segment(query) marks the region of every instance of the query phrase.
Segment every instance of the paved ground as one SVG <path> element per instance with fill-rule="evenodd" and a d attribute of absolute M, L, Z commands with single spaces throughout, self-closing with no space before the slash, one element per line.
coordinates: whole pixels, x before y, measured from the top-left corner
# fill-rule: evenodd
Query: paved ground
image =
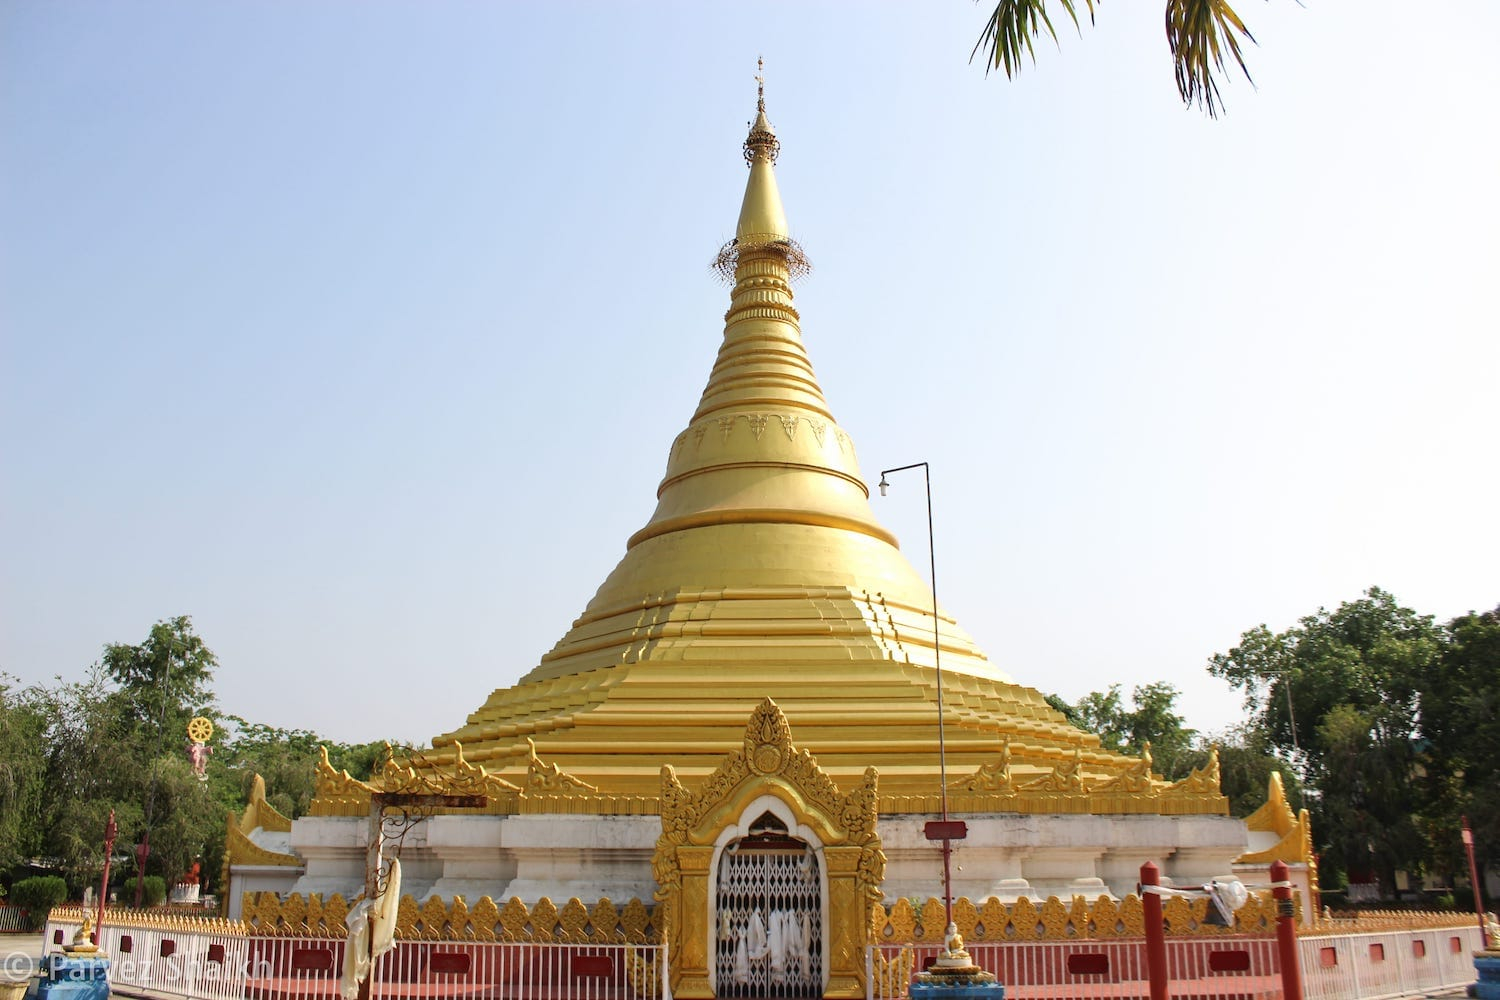
<path fill-rule="evenodd" d="M 5 933 L 0 935 L 0 981 L 12 979 L 29 977 L 36 969 L 43 951 L 44 936 L 40 933 L 31 934 Z"/>

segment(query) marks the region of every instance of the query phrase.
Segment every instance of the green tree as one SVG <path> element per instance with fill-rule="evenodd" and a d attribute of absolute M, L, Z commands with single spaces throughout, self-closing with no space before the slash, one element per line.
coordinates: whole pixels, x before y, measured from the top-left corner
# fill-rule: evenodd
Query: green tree
<path fill-rule="evenodd" d="M 27 911 L 30 925 L 33 930 L 39 930 L 44 926 L 50 910 L 67 899 L 68 888 L 64 879 L 54 876 L 36 876 L 17 881 L 12 888 L 11 900 L 13 904 Z"/>
<path fill-rule="evenodd" d="M 1444 629 L 1445 639 L 1434 667 L 1423 679 L 1421 697 L 1421 729 L 1425 742 L 1422 762 L 1428 773 L 1428 802 L 1424 818 L 1434 860 L 1444 873 L 1468 875 L 1460 841 L 1460 816 L 1467 815 L 1474 830 L 1478 860 L 1488 868 L 1500 863 L 1500 606 L 1488 612 L 1467 614 L 1454 619 Z"/>
<path fill-rule="evenodd" d="M 0 673 L 0 871 L 16 867 L 36 854 L 40 846 L 39 830 L 46 784 L 45 718 L 14 684 L 15 678 Z"/>
<path fill-rule="evenodd" d="M 1264 731 L 1272 747 L 1297 759 L 1309 784 L 1315 789 L 1314 830 L 1323 843 L 1324 862 L 1331 870 L 1368 869 L 1393 888 L 1395 869 L 1420 870 L 1424 854 L 1415 819 L 1421 803 L 1417 749 L 1420 683 L 1437 661 L 1443 637 L 1430 618 L 1400 606 L 1390 594 L 1373 587 L 1361 599 L 1305 617 L 1295 627 L 1275 634 L 1263 624 L 1242 634 L 1239 646 L 1210 658 L 1209 671 L 1243 691 L 1254 724 Z"/>
<path fill-rule="evenodd" d="M 1248 80 L 1250 76 L 1241 49 L 1241 37 L 1253 44 L 1255 40 L 1227 0 L 1167 0 L 1165 13 L 1166 31 L 1180 97 L 1186 105 L 1198 104 L 1213 118 L 1223 109 L 1217 79 L 1226 69 L 1231 58 Z M 1035 60 L 1034 41 L 1045 31 L 1056 43 L 1057 35 L 1049 12 L 1050 0 L 999 0 L 970 58 L 984 53 L 987 69 L 1003 69 L 1009 79 L 1020 70 L 1024 56 Z M 1058 0 L 1061 9 L 1079 29 L 1077 0 Z M 1083 0 L 1091 23 L 1102 0 Z"/>
<path fill-rule="evenodd" d="M 205 888 L 212 892 L 221 867 L 226 813 L 243 811 L 254 773 L 266 777 L 271 803 L 292 818 L 305 813 L 315 790 L 319 745 L 327 746 L 332 764 L 364 780 L 384 763 L 386 743 L 338 744 L 305 730 L 289 730 L 215 713 L 211 683 L 217 660 L 185 616 L 158 622 L 140 645 L 110 644 L 83 680 L 17 689 L 9 678 L 0 675 L 0 874 L 38 856 L 56 867 L 75 894 L 96 883 L 103 864 L 102 835 L 111 808 L 120 832 L 115 855 L 128 857 L 149 830 L 151 850 L 145 873 L 159 875 L 169 887 L 201 859 Z M 186 756 L 186 721 L 196 713 L 216 721 L 215 750 L 203 781 L 194 774 Z M 124 899 L 134 898 L 135 864 L 116 864 Z"/>
<path fill-rule="evenodd" d="M 110 644 L 105 647 L 102 663 L 106 675 L 118 685 L 128 714 L 139 726 L 157 734 L 182 732 L 188 719 L 195 713 L 211 710 L 214 701 L 210 685 L 218 660 L 200 637 L 194 634 L 189 616 L 180 616 L 157 622 L 141 644 Z"/>
<path fill-rule="evenodd" d="M 1230 800 L 1230 815 L 1241 818 L 1247 817 L 1266 802 L 1272 772 L 1280 773 L 1289 805 L 1294 810 L 1300 810 L 1305 803 L 1302 782 L 1290 764 L 1276 755 L 1264 733 L 1252 724 L 1244 724 L 1226 732 L 1198 740 L 1194 748 L 1186 752 L 1179 758 L 1177 766 L 1182 775 L 1207 764 L 1211 747 L 1219 752 L 1221 792 Z"/>
<path fill-rule="evenodd" d="M 143 802 L 140 837 L 152 846 L 147 872 L 156 871 L 170 883 L 181 875 L 212 838 L 219 839 L 211 815 L 219 810 L 206 810 L 207 796 L 187 771 L 182 755 L 187 721 L 195 714 L 212 714 L 213 700 L 211 685 L 218 659 L 193 629 L 190 617 L 180 616 L 155 623 L 142 643 L 106 645 L 102 665 L 106 675 L 120 686 L 116 695 L 127 730 L 123 738 L 135 760 L 146 763 L 147 778 L 137 800 Z"/>
<path fill-rule="evenodd" d="M 1175 703 L 1179 693 L 1173 685 L 1162 681 L 1132 688 L 1132 707 L 1125 708 L 1118 683 L 1103 692 L 1090 692 L 1071 705 L 1055 695 L 1046 696 L 1049 703 L 1063 714 L 1075 726 L 1099 736 L 1103 747 L 1116 752 L 1139 755 L 1146 743 L 1150 742 L 1155 770 L 1165 777 L 1177 777 L 1186 773 L 1178 761 L 1191 747 L 1195 731 L 1185 726 L 1183 717 L 1176 711 Z"/>
<path fill-rule="evenodd" d="M 143 813 L 145 767 L 137 752 L 134 731 L 123 702 L 111 688 L 101 669 L 95 666 L 84 681 L 29 688 L 25 694 L 32 709 L 47 720 L 43 735 L 47 789 L 66 791 L 50 794 L 35 831 L 40 853 L 56 864 L 75 893 L 93 883 L 103 866 L 102 838 L 110 807 L 115 808 L 122 841 L 128 842 L 129 832 L 140 827 Z"/>
<path fill-rule="evenodd" d="M 255 774 L 265 779 L 268 803 L 285 815 L 294 818 L 305 814 L 315 792 L 319 747 L 328 748 L 330 762 L 337 770 L 348 770 L 353 777 L 364 781 L 383 763 L 386 744 L 382 741 L 359 744 L 342 744 L 330 741 L 309 730 L 279 728 L 229 714 L 224 736 L 215 754 L 215 764 L 221 766 L 233 789 L 227 799 L 242 804 L 248 795 Z"/>

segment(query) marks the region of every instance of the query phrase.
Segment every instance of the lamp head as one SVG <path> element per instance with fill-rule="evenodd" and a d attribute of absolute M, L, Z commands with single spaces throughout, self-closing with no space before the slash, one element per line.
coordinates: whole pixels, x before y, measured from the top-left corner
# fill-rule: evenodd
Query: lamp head
<path fill-rule="evenodd" d="M 888 482 L 884 474 L 883 473 L 878 486 L 881 496 L 887 496 Z"/>

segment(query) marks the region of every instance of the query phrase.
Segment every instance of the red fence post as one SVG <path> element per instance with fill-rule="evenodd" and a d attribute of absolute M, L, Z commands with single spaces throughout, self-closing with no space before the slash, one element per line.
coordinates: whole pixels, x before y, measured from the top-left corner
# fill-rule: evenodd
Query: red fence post
<path fill-rule="evenodd" d="M 1278 859 L 1271 865 L 1270 876 L 1276 886 L 1273 890 L 1277 912 L 1277 938 L 1284 1000 L 1303 1000 L 1302 980 L 1295 924 L 1295 913 L 1292 888 L 1287 884 L 1290 872 L 1288 866 Z"/>
<path fill-rule="evenodd" d="M 1161 896 L 1147 887 L 1160 885 L 1158 866 L 1149 861 L 1141 866 L 1140 875 L 1143 913 L 1145 926 L 1146 950 L 1150 1000 L 1168 1000 L 1169 995 L 1163 914 Z"/>

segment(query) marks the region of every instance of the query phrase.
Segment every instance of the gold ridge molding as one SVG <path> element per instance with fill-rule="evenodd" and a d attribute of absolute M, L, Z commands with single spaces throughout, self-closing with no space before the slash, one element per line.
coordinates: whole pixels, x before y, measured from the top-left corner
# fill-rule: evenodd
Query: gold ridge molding
<path fill-rule="evenodd" d="M 898 545 L 895 536 L 874 524 L 824 511 L 777 508 L 738 508 L 705 511 L 673 518 L 650 524 L 630 537 L 626 544 L 627 551 L 649 539 L 674 532 L 699 527 L 738 524 L 791 524 L 851 531 L 869 536 L 893 546 Z"/>
<path fill-rule="evenodd" d="M 830 475 L 844 480 L 859 488 L 868 499 L 868 486 L 858 477 L 826 466 L 768 459 L 764 460 L 736 461 L 717 463 L 691 469 L 663 481 L 657 492 L 658 499 L 666 489 L 685 480 L 709 473 L 726 470 L 767 468 L 810 472 Z"/>

